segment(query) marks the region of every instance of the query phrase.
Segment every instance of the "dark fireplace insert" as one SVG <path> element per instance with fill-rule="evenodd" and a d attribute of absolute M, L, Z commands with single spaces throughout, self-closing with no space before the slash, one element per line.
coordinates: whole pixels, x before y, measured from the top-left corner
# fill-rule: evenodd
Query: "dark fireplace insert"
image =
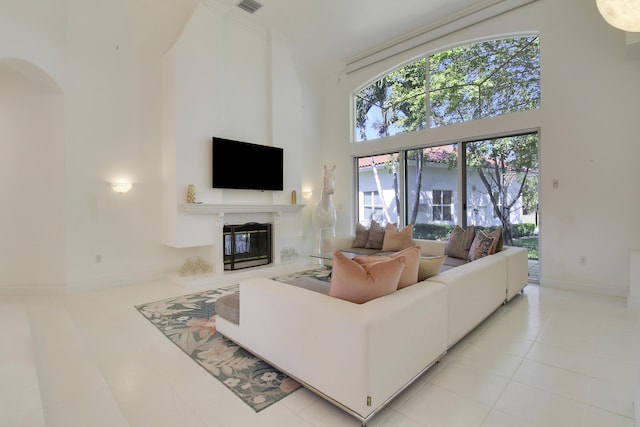
<path fill-rule="evenodd" d="M 271 224 L 251 222 L 239 225 L 224 225 L 223 230 L 224 260 L 224 270 L 233 270 L 270 264 L 272 259 L 271 250 L 272 245 L 271 238 Z"/>

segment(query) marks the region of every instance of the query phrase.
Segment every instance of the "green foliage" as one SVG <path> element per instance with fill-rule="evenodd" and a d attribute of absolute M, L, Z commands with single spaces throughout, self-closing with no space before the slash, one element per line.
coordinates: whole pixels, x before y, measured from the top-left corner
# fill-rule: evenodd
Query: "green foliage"
<path fill-rule="evenodd" d="M 355 123 L 359 139 L 367 140 L 367 128 L 375 129 L 379 137 L 425 129 L 427 125 L 427 113 L 426 102 L 428 93 L 431 128 L 519 111 L 539 108 L 540 97 L 539 40 L 537 36 L 491 40 L 449 49 L 417 60 L 391 72 L 355 94 Z M 368 123 L 372 109 L 377 110 L 378 119 L 373 123 Z M 430 71 L 427 77 L 427 65 Z"/>
<path fill-rule="evenodd" d="M 454 227 L 455 226 L 441 224 L 423 223 L 416 223 L 413 227 L 413 238 L 417 239 L 436 240 L 446 240 L 449 236 Z"/>
<path fill-rule="evenodd" d="M 534 235 L 535 229 L 535 224 L 527 223 L 520 224 L 513 224 L 512 229 L 513 237 L 516 238 L 529 237 Z"/>
<path fill-rule="evenodd" d="M 532 237 L 525 237 L 514 239 L 513 245 L 515 246 L 522 247 L 526 248 L 528 252 L 528 259 L 533 260 L 539 260 L 539 241 L 537 235 Z"/>
<path fill-rule="evenodd" d="M 417 239 L 436 240 L 446 240 L 455 226 L 453 225 L 426 223 L 416 223 L 413 227 L 413 238 Z M 525 224 L 516 224 L 512 225 L 513 238 L 519 238 L 534 236 L 535 228 L 534 224 L 527 223 Z M 489 233 L 502 228 L 501 226 L 474 226 L 477 231 L 482 230 Z"/>
<path fill-rule="evenodd" d="M 540 96 L 539 49 L 538 37 L 517 37 L 482 42 L 463 46 L 440 52 L 431 56 L 429 60 L 431 126 L 435 127 L 537 108 Z"/>

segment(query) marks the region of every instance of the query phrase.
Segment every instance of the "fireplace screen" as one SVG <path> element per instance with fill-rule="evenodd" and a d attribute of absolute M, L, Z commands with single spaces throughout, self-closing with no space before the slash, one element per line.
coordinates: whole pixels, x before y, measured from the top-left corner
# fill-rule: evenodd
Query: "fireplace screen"
<path fill-rule="evenodd" d="M 223 229 L 224 259 L 224 270 L 233 270 L 269 264 L 271 263 L 271 224 L 248 223 L 240 225 L 225 225 Z"/>

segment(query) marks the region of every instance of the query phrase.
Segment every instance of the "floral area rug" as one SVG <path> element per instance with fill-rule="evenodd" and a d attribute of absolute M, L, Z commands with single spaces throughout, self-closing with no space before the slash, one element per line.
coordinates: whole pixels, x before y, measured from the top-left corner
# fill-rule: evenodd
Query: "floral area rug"
<path fill-rule="evenodd" d="M 300 387 L 299 383 L 224 337 L 216 331 L 215 321 L 216 315 L 214 304 L 217 299 L 225 295 L 238 291 L 238 284 L 226 287 L 205 291 L 136 306 L 137 310 L 153 324 L 168 338 L 208 372 L 220 381 L 230 390 L 257 412 L 277 402 Z M 326 281 L 329 280 L 330 269 L 319 267 L 318 268 L 275 278 L 275 280 L 286 280 L 298 277 L 311 277 Z"/>

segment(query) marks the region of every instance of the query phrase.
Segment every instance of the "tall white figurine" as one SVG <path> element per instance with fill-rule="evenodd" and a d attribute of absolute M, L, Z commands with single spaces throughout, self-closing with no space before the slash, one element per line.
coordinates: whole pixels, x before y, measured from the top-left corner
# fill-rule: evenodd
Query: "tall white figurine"
<path fill-rule="evenodd" d="M 324 172 L 322 196 L 318 203 L 315 205 L 312 217 L 312 221 L 316 232 L 316 250 L 318 255 L 325 254 L 330 250 L 329 239 L 335 236 L 336 214 L 336 209 L 333 203 L 332 197 L 335 189 L 335 180 L 334 173 L 336 165 L 329 169 L 324 165 Z"/>

